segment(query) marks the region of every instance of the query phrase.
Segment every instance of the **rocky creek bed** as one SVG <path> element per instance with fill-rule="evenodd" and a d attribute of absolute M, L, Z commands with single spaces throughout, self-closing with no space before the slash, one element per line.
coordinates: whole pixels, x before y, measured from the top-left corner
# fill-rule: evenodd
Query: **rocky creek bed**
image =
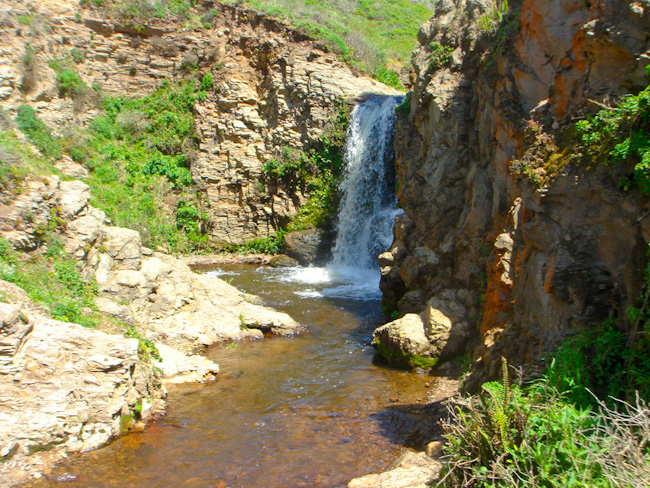
<path fill-rule="evenodd" d="M 204 384 L 170 385 L 167 415 L 142 432 L 130 433 L 105 448 L 73 457 L 48 476 L 29 486 L 39 487 L 54 486 L 65 480 L 67 486 L 138 487 L 142 486 L 243 487 L 345 486 L 352 478 L 384 470 L 409 447 L 419 449 L 438 435 L 437 419 L 443 410 L 437 402 L 453 391 L 455 382 L 389 368 L 376 361 L 374 349 L 369 345 L 373 329 L 384 321 L 377 292 L 366 281 L 338 281 L 322 268 L 273 269 L 242 265 L 223 266 L 219 275 L 246 292 L 258 294 L 272 306 L 288 313 L 309 328 L 305 334 L 292 337 L 277 337 L 264 341 L 246 341 L 210 349 L 206 356 L 221 366 L 215 381 Z M 362 481 L 353 486 L 376 486 Z"/>

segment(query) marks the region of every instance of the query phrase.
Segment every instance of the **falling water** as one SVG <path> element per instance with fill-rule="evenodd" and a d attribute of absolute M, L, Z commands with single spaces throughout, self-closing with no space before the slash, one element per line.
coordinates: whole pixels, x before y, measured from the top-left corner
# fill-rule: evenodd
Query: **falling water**
<path fill-rule="evenodd" d="M 396 179 L 393 144 L 394 132 L 395 107 L 402 101 L 403 97 L 395 97 L 372 95 L 354 109 L 347 136 L 345 160 L 346 164 L 346 172 L 341 186 L 342 194 L 337 227 L 337 236 L 331 267 L 335 269 L 377 269 L 377 255 L 388 249 L 391 243 L 393 222 L 396 214 L 396 194 L 395 189 Z"/>
<path fill-rule="evenodd" d="M 295 268 L 285 276 L 287 280 L 312 286 L 305 289 L 297 289 L 293 292 L 304 298 L 312 298 L 322 296 L 352 300 L 376 300 L 380 295 L 379 285 L 380 275 L 376 257 L 389 248 L 392 238 L 392 229 L 395 215 L 399 212 L 396 208 L 396 176 L 393 147 L 395 108 L 404 97 L 370 95 L 353 110 L 350 126 L 347 133 L 345 158 L 346 168 L 341 188 L 342 197 L 337 224 L 337 239 L 330 264 L 326 267 Z"/>

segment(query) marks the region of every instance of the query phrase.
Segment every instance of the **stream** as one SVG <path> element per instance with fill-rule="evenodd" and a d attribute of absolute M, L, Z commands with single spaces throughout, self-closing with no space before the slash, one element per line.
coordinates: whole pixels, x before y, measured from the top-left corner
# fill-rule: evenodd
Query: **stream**
<path fill-rule="evenodd" d="M 221 366 L 216 381 L 201 385 L 192 384 L 169 387 L 167 415 L 140 433 L 129 433 L 100 450 L 71 457 L 71 462 L 58 467 L 51 476 L 34 486 L 56 486 L 63 482 L 76 487 L 146 487 L 247 488 L 342 487 L 353 478 L 387 469 L 406 447 L 422 448 L 439 427 L 426 402 L 430 391 L 440 391 L 434 377 L 389 368 L 378 361 L 370 344 L 373 330 L 387 320 L 381 310 L 377 256 L 390 246 L 397 204 L 393 143 L 395 108 L 404 98 L 370 95 L 353 110 L 346 142 L 346 169 L 341 188 L 342 196 L 337 223 L 337 239 L 329 267 L 287 268 L 233 266 L 207 271 L 225 279 L 241 290 L 261 296 L 270 306 L 288 313 L 309 330 L 296 337 L 268 337 L 264 340 L 234 343 L 209 349 L 206 356 Z"/>
<path fill-rule="evenodd" d="M 192 487 L 245 488 L 342 487 L 352 478 L 387 469 L 407 446 L 422 448 L 437 425 L 424 404 L 429 390 L 435 387 L 435 377 L 388 368 L 377 359 L 370 343 L 373 329 L 384 322 L 375 276 L 339 276 L 323 268 L 271 268 L 240 265 L 224 267 L 213 272 L 246 292 L 258 294 L 271 305 L 290 314 L 309 328 L 305 334 L 293 337 L 272 337 L 210 348 L 206 355 L 221 366 L 216 381 L 205 384 L 170 385 L 167 415 L 139 433 L 129 433 L 100 450 L 76 455 L 35 486 L 106 487 Z"/>

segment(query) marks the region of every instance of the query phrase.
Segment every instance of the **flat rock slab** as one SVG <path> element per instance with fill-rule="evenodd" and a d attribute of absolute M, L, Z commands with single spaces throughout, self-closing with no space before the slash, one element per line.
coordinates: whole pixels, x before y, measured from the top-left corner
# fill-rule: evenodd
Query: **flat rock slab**
<path fill-rule="evenodd" d="M 430 486 L 432 481 L 437 477 L 442 465 L 437 461 L 431 458 L 424 453 L 415 453 L 409 452 L 404 455 L 394 464 L 392 469 L 383 473 L 377 474 L 372 474 L 359 478 L 354 479 L 348 484 L 348 488 L 426 488 Z"/>

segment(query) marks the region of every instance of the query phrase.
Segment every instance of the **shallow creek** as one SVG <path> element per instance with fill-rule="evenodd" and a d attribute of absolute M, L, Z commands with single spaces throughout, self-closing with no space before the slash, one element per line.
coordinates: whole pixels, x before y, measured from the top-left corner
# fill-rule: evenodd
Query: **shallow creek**
<path fill-rule="evenodd" d="M 352 478 L 386 469 L 408 445 L 419 447 L 435 424 L 422 405 L 436 380 L 428 375 L 410 373 L 389 368 L 379 362 L 370 343 L 373 329 L 384 322 L 375 276 L 346 275 L 337 276 L 322 268 L 290 269 L 258 268 L 240 265 L 212 271 L 244 291 L 260 295 L 270 305 L 287 312 L 309 328 L 305 334 L 291 338 L 269 337 L 262 341 L 249 341 L 211 348 L 206 354 L 222 368 L 216 380 L 207 384 L 170 386 L 167 416 L 149 425 L 145 432 L 126 434 L 101 450 L 76 456 L 34 486 L 123 487 L 190 487 L 247 488 L 342 487 Z"/>

